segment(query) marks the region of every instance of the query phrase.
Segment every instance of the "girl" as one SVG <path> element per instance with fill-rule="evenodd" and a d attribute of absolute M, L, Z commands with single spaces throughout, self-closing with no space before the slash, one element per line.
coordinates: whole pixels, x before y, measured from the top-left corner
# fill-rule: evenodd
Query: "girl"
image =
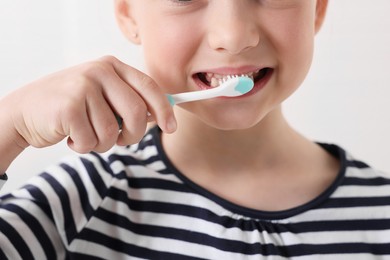
<path fill-rule="evenodd" d="M 281 103 L 301 85 L 311 64 L 314 37 L 321 27 L 327 7 L 327 0 L 194 0 L 190 1 L 168 0 L 115 0 L 118 23 L 125 36 L 132 42 L 143 46 L 148 76 L 112 57 L 106 57 L 53 74 L 30 84 L 3 98 L 0 103 L 0 118 L 4 125 L 0 135 L 0 172 L 5 172 L 11 162 L 28 146 L 43 147 L 52 145 L 67 137 L 70 148 L 85 155 L 67 159 L 34 178 L 21 189 L 0 199 L 0 258 L 21 259 L 50 258 L 111 259 L 134 258 L 161 259 L 239 259 L 318 257 L 333 259 L 360 258 L 377 255 L 390 256 L 389 190 L 377 188 L 390 182 L 384 175 L 353 159 L 341 148 L 335 145 L 313 143 L 288 125 L 281 111 Z M 176 93 L 213 88 L 218 80 L 234 75 L 243 75 L 253 78 L 255 86 L 249 93 L 235 98 L 219 98 L 183 104 L 172 109 L 164 93 Z M 149 120 L 155 120 L 157 125 L 144 134 Z M 116 116 L 122 118 L 119 130 Z"/>

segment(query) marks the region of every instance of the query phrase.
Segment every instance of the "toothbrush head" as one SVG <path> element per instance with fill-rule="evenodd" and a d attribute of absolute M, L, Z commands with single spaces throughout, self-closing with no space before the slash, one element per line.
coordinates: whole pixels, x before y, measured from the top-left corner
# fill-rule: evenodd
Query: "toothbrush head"
<path fill-rule="evenodd" d="M 218 87 L 216 87 L 221 89 L 221 94 L 222 96 L 231 97 L 240 96 L 245 94 L 252 90 L 254 86 L 254 83 L 252 79 L 248 77 L 242 76 L 237 77 L 236 75 L 236 77 L 232 77 L 228 79 L 224 82 Z"/>
<path fill-rule="evenodd" d="M 254 86 L 254 84 L 253 80 L 247 77 L 246 77 L 243 76 L 238 78 L 238 82 L 236 86 L 235 85 L 235 90 L 240 93 L 241 93 L 241 95 L 245 94 L 252 90 Z"/>

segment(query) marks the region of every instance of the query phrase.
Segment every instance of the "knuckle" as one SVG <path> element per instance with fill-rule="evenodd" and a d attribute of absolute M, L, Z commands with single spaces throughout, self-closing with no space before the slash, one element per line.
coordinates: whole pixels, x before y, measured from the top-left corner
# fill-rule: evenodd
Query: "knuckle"
<path fill-rule="evenodd" d="M 83 154 L 88 153 L 94 150 L 96 147 L 98 143 L 96 138 L 88 138 L 88 141 L 87 139 L 83 140 L 80 140 L 74 143 L 72 149 L 77 152 Z"/>
<path fill-rule="evenodd" d="M 142 73 L 139 77 L 141 78 L 139 78 L 140 84 L 141 86 L 145 86 L 149 89 L 152 90 L 156 90 L 154 89 L 158 88 L 156 84 L 152 78 L 147 75 Z"/>
<path fill-rule="evenodd" d="M 132 111 L 131 115 L 136 118 L 146 117 L 147 113 L 147 107 L 146 103 L 140 100 L 133 102 L 133 104 L 131 106 L 131 111 Z"/>
<path fill-rule="evenodd" d="M 104 130 L 100 133 L 99 138 L 100 143 L 104 145 L 102 146 L 112 146 L 115 142 L 118 136 L 119 132 L 119 128 L 117 124 L 108 124 L 102 129 Z"/>
<path fill-rule="evenodd" d="M 115 56 L 110 55 L 106 55 L 102 57 L 98 60 L 105 62 L 103 63 L 111 63 L 109 64 L 115 63 L 119 61 Z"/>
<path fill-rule="evenodd" d="M 106 59 L 101 59 L 93 61 L 88 62 L 82 65 L 81 74 L 89 80 L 94 79 L 99 76 L 104 76 L 112 72 L 112 62 L 108 62 L 108 61 L 107 57 Z"/>

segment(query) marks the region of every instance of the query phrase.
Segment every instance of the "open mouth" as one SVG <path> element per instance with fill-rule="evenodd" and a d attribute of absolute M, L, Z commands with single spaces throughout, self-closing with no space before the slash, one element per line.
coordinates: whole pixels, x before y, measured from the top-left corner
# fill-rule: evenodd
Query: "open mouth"
<path fill-rule="evenodd" d="M 214 87 L 218 87 L 222 82 L 226 81 L 229 77 L 236 76 L 242 76 L 250 78 L 254 81 L 255 85 L 257 83 L 256 82 L 260 81 L 265 78 L 268 74 L 272 72 L 272 68 L 264 68 L 257 71 L 239 75 L 226 75 L 211 73 L 197 73 L 195 76 L 203 83 L 209 87 L 214 88 Z"/>

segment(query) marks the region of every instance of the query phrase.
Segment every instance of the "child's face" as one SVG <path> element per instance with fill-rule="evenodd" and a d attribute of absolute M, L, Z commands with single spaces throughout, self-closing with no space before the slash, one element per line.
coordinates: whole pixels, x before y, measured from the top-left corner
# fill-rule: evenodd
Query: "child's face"
<path fill-rule="evenodd" d="M 118 19 L 122 29 L 131 40 L 143 46 L 148 73 L 168 93 L 192 91 L 211 87 L 210 82 L 225 75 L 234 74 L 254 74 L 255 86 L 250 95 L 232 99 L 223 98 L 183 104 L 183 107 L 198 119 L 220 129 L 237 129 L 250 127 L 258 123 L 263 117 L 281 104 L 303 81 L 311 64 L 314 38 L 324 16 L 326 1 L 306 0 L 196 0 L 189 1 L 168 0 L 117 0 Z"/>

